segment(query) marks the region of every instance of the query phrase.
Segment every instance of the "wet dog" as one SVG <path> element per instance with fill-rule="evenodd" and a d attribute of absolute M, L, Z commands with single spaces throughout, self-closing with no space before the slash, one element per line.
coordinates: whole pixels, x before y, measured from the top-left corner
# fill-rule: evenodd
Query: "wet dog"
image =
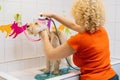
<path fill-rule="evenodd" d="M 54 48 L 60 45 L 59 39 L 62 41 L 60 42 L 62 43 L 66 41 L 66 40 L 62 32 L 58 30 L 58 32 L 54 31 L 49 32 L 48 30 L 48 33 L 49 39 L 51 43 L 51 44 Z M 61 60 L 52 60 L 46 59 L 46 68 L 41 70 L 45 73 L 50 73 L 51 69 L 53 69 L 53 74 L 60 74 L 59 68 Z M 30 23 L 27 28 L 28 33 L 32 35 L 36 35 L 39 34 L 40 30 L 43 30 L 47 27 L 44 25 L 41 26 L 44 28 L 41 28 L 40 24 L 37 22 L 32 22 L 34 23 Z M 59 37 L 58 39 L 57 33 L 59 36 Z"/>

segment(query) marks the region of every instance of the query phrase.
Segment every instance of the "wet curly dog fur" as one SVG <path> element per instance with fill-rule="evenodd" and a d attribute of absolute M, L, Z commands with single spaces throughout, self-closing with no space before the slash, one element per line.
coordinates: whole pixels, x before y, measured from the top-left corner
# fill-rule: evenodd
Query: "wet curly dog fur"
<path fill-rule="evenodd" d="M 53 74 L 60 74 L 59 68 L 61 60 L 50 60 L 46 59 L 46 68 L 41 70 L 42 71 L 45 73 L 50 73 L 51 69 L 53 69 Z M 51 43 L 51 44 L 54 48 L 60 45 L 58 37 L 56 31 L 50 31 L 52 32 L 48 32 L 49 39 Z M 39 27 L 38 23 L 34 22 L 29 24 L 27 29 L 28 33 L 34 35 L 38 34 L 38 32 L 34 32 L 35 30 L 35 28 Z M 66 41 L 64 37 L 62 32 L 60 31 L 58 31 L 58 34 L 62 43 Z"/>

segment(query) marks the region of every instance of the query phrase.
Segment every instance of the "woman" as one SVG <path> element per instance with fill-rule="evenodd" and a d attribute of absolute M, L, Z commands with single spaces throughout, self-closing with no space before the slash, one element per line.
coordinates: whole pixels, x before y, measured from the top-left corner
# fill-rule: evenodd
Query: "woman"
<path fill-rule="evenodd" d="M 103 26 L 105 21 L 105 17 L 104 8 L 101 0 L 75 0 L 72 7 L 72 14 L 75 20 L 75 22 L 70 21 L 70 20 L 60 16 L 54 13 L 45 13 L 41 14 L 41 16 L 45 16 L 50 18 L 54 18 L 55 19 L 69 28 L 79 33 L 69 38 L 65 43 L 60 46 L 56 47 L 58 48 L 53 48 L 49 41 L 49 38 L 46 30 L 40 32 L 40 36 L 41 36 L 43 41 L 45 50 L 46 52 L 46 56 L 50 59 L 59 59 L 64 58 L 73 54 L 73 60 L 76 66 L 77 65 L 80 69 L 81 73 L 80 76 L 80 80 L 118 80 L 118 77 L 116 73 L 111 67 L 110 60 L 109 41 L 107 33 Z"/>

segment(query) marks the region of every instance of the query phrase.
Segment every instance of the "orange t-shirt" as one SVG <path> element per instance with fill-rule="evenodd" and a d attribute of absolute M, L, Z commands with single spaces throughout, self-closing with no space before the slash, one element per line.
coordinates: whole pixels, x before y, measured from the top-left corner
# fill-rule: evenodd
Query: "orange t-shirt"
<path fill-rule="evenodd" d="M 81 80 L 107 80 L 111 78 L 116 74 L 114 70 L 111 68 L 110 59 L 109 42 L 108 36 L 104 28 L 102 27 L 99 28 L 101 29 L 95 32 L 96 33 L 91 34 L 87 32 L 81 33 L 79 33 L 71 37 L 67 42 L 70 46 L 76 50 L 76 53 L 73 54 L 73 60 L 75 64 L 75 65 L 79 67 L 81 72 L 80 79 Z"/>

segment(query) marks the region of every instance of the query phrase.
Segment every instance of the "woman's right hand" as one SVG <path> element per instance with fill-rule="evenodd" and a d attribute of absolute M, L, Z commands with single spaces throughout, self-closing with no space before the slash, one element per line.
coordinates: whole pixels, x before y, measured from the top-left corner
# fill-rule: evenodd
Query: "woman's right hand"
<path fill-rule="evenodd" d="M 53 18 L 55 14 L 56 13 L 52 13 L 48 12 L 50 13 L 42 13 L 41 12 L 40 17 L 44 17 Z"/>

